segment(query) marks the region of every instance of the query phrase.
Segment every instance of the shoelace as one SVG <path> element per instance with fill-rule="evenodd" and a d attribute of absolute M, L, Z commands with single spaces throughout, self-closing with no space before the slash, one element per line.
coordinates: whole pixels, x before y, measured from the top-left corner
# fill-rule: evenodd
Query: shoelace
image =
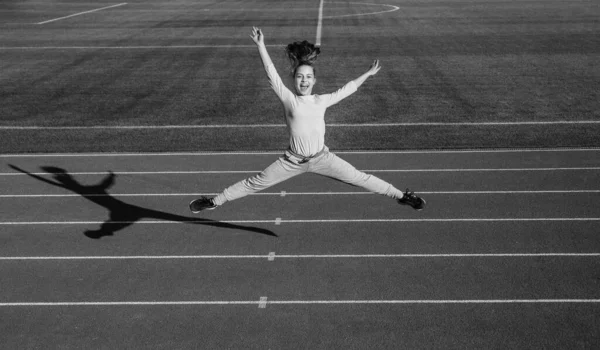
<path fill-rule="evenodd" d="M 415 192 L 410 192 L 407 188 L 404 194 L 405 197 L 409 200 L 416 200 L 417 196 L 413 193 Z"/>

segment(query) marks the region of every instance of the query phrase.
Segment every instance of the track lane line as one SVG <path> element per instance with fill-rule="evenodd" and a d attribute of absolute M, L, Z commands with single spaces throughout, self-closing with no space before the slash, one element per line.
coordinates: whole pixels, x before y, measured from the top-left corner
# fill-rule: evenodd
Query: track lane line
<path fill-rule="evenodd" d="M 423 172 L 504 172 L 551 171 L 593 171 L 600 170 L 600 167 L 541 167 L 539 168 L 467 168 L 433 169 L 359 169 L 359 171 L 376 173 L 377 172 L 387 172 L 391 173 L 396 172 L 400 173 Z M 175 175 L 198 174 L 235 174 L 258 173 L 263 170 L 191 170 L 187 171 L 112 171 L 116 175 Z M 106 175 L 107 171 L 97 171 L 95 172 L 67 172 L 71 175 Z M 29 174 L 20 172 L 8 172 L 0 173 L 0 176 L 25 176 Z M 35 172 L 30 174 L 37 175 L 51 175 L 46 172 Z"/>
<path fill-rule="evenodd" d="M 161 255 L 157 256 L 149 255 L 116 256 L 0 256 L 0 261 L 31 260 L 136 260 L 184 260 L 188 259 L 192 260 L 233 259 L 256 259 L 272 261 L 278 259 L 383 259 L 406 258 L 488 258 L 537 257 L 600 257 L 600 253 L 477 253 L 455 254 L 448 253 L 446 254 L 294 254 L 280 254 L 276 255 L 272 254 L 262 255 Z"/>
<path fill-rule="evenodd" d="M 281 155 L 285 150 L 273 151 L 266 151 L 262 151 L 220 152 L 110 152 L 100 153 L 96 152 L 92 153 L 32 153 L 10 154 L 0 154 L 0 158 L 33 158 L 38 157 L 42 158 L 53 157 L 162 157 L 185 156 L 238 156 L 261 155 Z M 600 152 L 600 148 L 595 148 L 527 148 L 521 149 L 517 148 L 503 149 L 465 149 L 443 150 L 438 149 L 426 150 L 332 150 L 337 154 L 458 154 L 481 153 L 550 153 L 555 152 L 559 153 L 570 152 Z"/>
<path fill-rule="evenodd" d="M 205 196 L 216 195 L 219 193 L 207 192 L 205 193 L 125 193 L 103 194 L 89 194 L 85 195 L 75 194 L 1 194 L 0 198 L 57 198 L 80 197 L 166 197 L 189 196 Z M 517 190 L 513 191 L 417 191 L 418 194 L 486 194 L 565 194 L 600 193 L 600 190 L 541 190 L 537 191 L 533 190 Z M 281 197 L 283 192 L 286 195 L 296 195 L 303 196 L 308 195 L 313 196 L 322 195 L 326 196 L 335 195 L 375 195 L 375 193 L 367 192 L 294 192 L 282 191 L 280 192 L 262 192 L 249 194 L 252 196 L 277 196 Z"/>
<path fill-rule="evenodd" d="M 101 130 L 106 129 L 129 130 L 162 129 L 203 129 L 236 128 L 287 128 L 286 124 L 207 124 L 203 125 L 193 124 L 191 125 L 103 125 L 81 126 L 24 126 L 10 125 L 0 126 L 0 130 Z M 562 120 L 558 121 L 530 121 L 508 122 L 420 122 L 388 123 L 328 123 L 326 127 L 403 127 L 426 126 L 511 126 L 534 125 L 575 125 L 600 124 L 600 120 Z M 115 48 L 127 48 L 125 47 L 97 47 L 98 49 Z M 204 47 L 232 47 L 232 45 L 210 46 Z M 236 45 L 236 47 L 253 47 L 250 45 Z M 198 48 L 203 46 L 188 46 L 191 48 Z M 139 48 L 160 48 L 147 46 Z M 168 46 L 171 48 L 176 48 L 176 46 Z M 187 46 L 179 46 L 182 48 Z"/>
<path fill-rule="evenodd" d="M 0 307 L 29 307 L 52 306 L 56 307 L 63 306 L 153 306 L 202 305 L 206 306 L 213 305 L 258 305 L 262 304 L 269 305 L 319 305 L 326 304 L 330 305 L 353 304 L 555 304 L 578 303 L 600 303 L 600 299 L 473 299 L 437 300 L 433 299 L 415 300 L 272 300 L 260 299 L 262 300 L 230 301 L 112 301 L 62 302 L 6 302 L 0 303 Z"/>
<path fill-rule="evenodd" d="M 218 223 L 242 224 L 256 224 L 267 223 L 271 224 L 298 223 L 371 223 L 414 222 L 418 223 L 439 222 L 540 222 L 547 221 L 551 222 L 560 221 L 580 221 L 584 222 L 595 221 L 600 221 L 600 217 L 554 217 L 552 218 L 450 218 L 396 219 L 295 219 L 287 220 L 283 219 L 251 220 L 219 220 Z M 160 220 L 119 221 L 108 221 L 102 221 L 0 221 L 0 226 L 35 225 L 99 225 L 108 223 L 111 224 L 167 224 L 207 224 L 206 220 L 184 220 L 180 221 Z"/>

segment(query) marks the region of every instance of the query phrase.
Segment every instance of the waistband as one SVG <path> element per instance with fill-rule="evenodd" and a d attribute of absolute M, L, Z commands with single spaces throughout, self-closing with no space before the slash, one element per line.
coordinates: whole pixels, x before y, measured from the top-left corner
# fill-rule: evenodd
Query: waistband
<path fill-rule="evenodd" d="M 289 160 L 293 161 L 295 163 L 299 164 L 303 164 L 311 160 L 319 157 L 328 151 L 329 151 L 328 147 L 324 146 L 320 151 L 313 155 L 308 157 L 303 156 L 296 153 L 292 151 L 288 148 L 285 152 L 284 156 Z"/>

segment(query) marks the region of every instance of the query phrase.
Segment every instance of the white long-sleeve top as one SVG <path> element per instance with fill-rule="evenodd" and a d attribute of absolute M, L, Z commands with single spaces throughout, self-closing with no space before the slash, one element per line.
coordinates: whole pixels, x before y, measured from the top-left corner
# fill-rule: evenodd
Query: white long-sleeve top
<path fill-rule="evenodd" d="M 335 92 L 330 94 L 320 95 L 299 96 L 291 92 L 283 83 L 273 64 L 269 63 L 265 67 L 270 84 L 282 103 L 284 108 L 284 112 L 288 131 L 290 136 L 290 147 L 291 151 L 302 156 L 309 157 L 314 155 L 323 149 L 324 145 L 325 127 L 324 115 L 327 108 L 335 104 L 357 91 L 357 87 L 355 83 L 351 81 Z"/>

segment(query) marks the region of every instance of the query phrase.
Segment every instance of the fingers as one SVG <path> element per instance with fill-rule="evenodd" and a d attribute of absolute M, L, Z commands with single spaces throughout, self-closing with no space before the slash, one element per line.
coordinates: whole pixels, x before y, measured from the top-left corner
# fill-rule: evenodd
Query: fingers
<path fill-rule="evenodd" d="M 251 38 L 258 44 L 263 42 L 263 38 L 264 38 L 263 34 L 260 28 L 254 27 L 252 29 L 252 33 Z"/>
<path fill-rule="evenodd" d="M 256 27 L 253 27 L 252 30 L 252 35 L 249 36 L 258 44 L 261 41 L 262 37 L 262 33 L 260 29 Z"/>
<path fill-rule="evenodd" d="M 381 68 L 381 66 L 379 66 L 379 60 L 375 59 L 377 60 L 374 60 L 370 68 L 370 71 L 373 75 L 377 73 Z"/>

